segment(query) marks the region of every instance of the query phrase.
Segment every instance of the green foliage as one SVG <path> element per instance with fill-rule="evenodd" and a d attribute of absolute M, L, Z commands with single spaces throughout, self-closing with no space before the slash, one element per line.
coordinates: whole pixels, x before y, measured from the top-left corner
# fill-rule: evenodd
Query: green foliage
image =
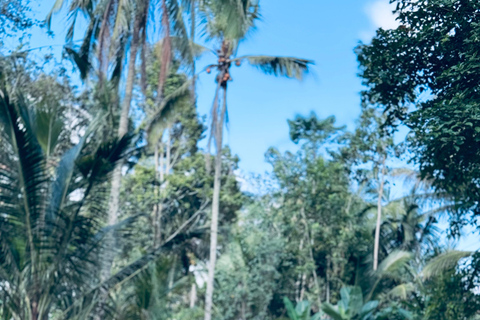
<path fill-rule="evenodd" d="M 473 293 L 471 285 L 465 279 L 465 272 L 456 273 L 455 271 L 448 271 L 443 273 L 438 277 L 427 283 L 426 288 L 428 298 L 426 301 L 424 319 L 437 319 L 441 320 L 466 319 L 472 319 L 478 312 L 480 305 L 480 300 L 477 294 Z"/>
<path fill-rule="evenodd" d="M 310 303 L 307 301 L 301 301 L 294 307 L 292 302 L 287 298 L 285 296 L 284 301 L 285 305 L 289 319 L 294 320 L 317 320 L 321 319 L 321 313 L 318 313 L 312 316 L 311 317 L 311 312 Z"/>
<path fill-rule="evenodd" d="M 48 18 L 68 4 L 69 18 L 65 50 L 85 84 L 78 89 L 70 84 L 76 82 L 64 63 L 47 56 L 36 61 L 24 50 L 0 58 L 0 318 L 7 320 L 85 319 L 202 320 L 208 262 L 214 177 L 210 169 L 213 156 L 201 148 L 206 128 L 195 107 L 195 58 L 206 49 L 192 42 L 198 25 L 203 39 L 213 41 L 218 59 L 206 69 L 217 68 L 217 89 L 212 111 L 212 132 L 224 124 L 219 120 L 226 109 L 226 95 L 232 64 L 247 63 L 267 74 L 299 79 L 308 73 L 312 61 L 293 57 L 237 55 L 239 44 L 255 29 L 260 17 L 259 1 L 242 0 L 125 1 L 57 0 Z M 445 250 L 437 224 L 438 217 L 449 210 L 454 227 L 478 222 L 469 215 L 479 212 L 479 162 L 478 145 L 480 130 L 478 79 L 479 4 L 474 1 L 395 0 L 400 27 L 394 30 L 379 30 L 370 44 L 360 44 L 356 50 L 366 90 L 362 93 L 361 114 L 353 132 L 336 124 L 335 117 L 320 118 L 314 113 L 288 120 L 291 141 L 296 145 L 292 152 L 269 148 L 265 157 L 272 170 L 257 181 L 261 190 L 247 196 L 240 188 L 239 158 L 227 147 L 218 146 L 220 179 L 219 220 L 213 315 L 215 320 L 322 320 L 473 319 L 480 316 L 479 281 L 480 272 L 479 253 Z M 27 0 L 0 1 L 0 38 L 27 31 L 38 22 L 31 17 Z M 398 124 L 405 124 L 411 130 L 406 143 L 421 171 L 409 192 L 393 200 L 394 183 L 409 170 L 392 168 L 406 150 L 394 140 Z M 123 92 L 122 71 L 134 51 L 140 56 L 129 65 L 134 86 L 129 131 L 138 134 L 116 139 Z M 119 209 L 120 222 L 109 226 L 106 217 L 110 174 L 119 161 L 124 162 Z M 371 270 L 375 208 L 382 207 L 378 270 Z M 81 14 L 86 20 L 84 40 L 78 47 L 72 43 Z M 114 256 L 110 278 L 100 271 L 107 256 Z M 150 30 L 160 30 L 165 36 L 156 44 L 151 44 Z M 186 21 L 192 22 L 189 36 L 185 28 Z M 106 241 L 115 232 L 115 244 Z M 254 183 L 247 179 L 246 188 Z"/>
<path fill-rule="evenodd" d="M 322 311 L 335 320 L 354 320 L 352 319 L 364 320 L 371 319 L 371 317 L 378 305 L 378 301 L 371 301 L 364 303 L 362 291 L 360 287 L 343 287 L 340 292 L 340 299 L 335 307 L 326 302 L 322 306 Z"/>
<path fill-rule="evenodd" d="M 12 36 L 13 33 L 20 31 L 24 31 L 39 23 L 30 16 L 31 9 L 28 0 L 0 0 L 0 40 L 3 40 L 4 37 Z"/>
<path fill-rule="evenodd" d="M 216 314 L 216 319 L 269 319 L 268 307 L 274 293 L 278 289 L 279 267 L 284 255 L 283 248 L 285 244 L 281 236 L 275 229 L 275 223 L 270 215 L 260 203 L 255 203 L 242 212 L 237 222 L 234 226 L 226 249 L 217 262 L 216 278 L 218 285 L 214 296 L 218 310 Z"/>
<path fill-rule="evenodd" d="M 48 130 L 39 126 L 45 123 L 37 122 L 35 131 L 29 113 L 31 109 L 20 95 L 13 102 L 10 98 L 7 90 L 3 86 L 0 100 L 2 131 L 2 148 L 8 152 L 1 160 L 1 196 L 0 209 L 2 213 L 1 234 L 1 281 L 9 285 L 1 287 L 2 303 L 5 313 L 21 319 L 42 319 L 55 309 L 64 310 L 84 298 L 83 294 L 87 293 L 92 288 L 97 260 L 104 233 L 101 229 L 99 212 L 103 209 L 101 201 L 97 196 L 101 193 L 101 186 L 116 162 L 123 157 L 129 140 L 112 141 L 106 145 L 101 144 L 90 162 L 91 155 L 84 152 L 85 137 L 76 145 L 61 155 L 57 166 L 49 170 L 47 156 L 42 149 L 36 134 Z M 82 302 L 89 304 L 93 302 L 90 296 L 89 301 Z"/>
<path fill-rule="evenodd" d="M 478 176 L 478 120 L 478 79 L 474 76 L 478 67 L 478 43 L 479 25 L 477 12 L 480 5 L 476 2 L 459 0 L 451 1 L 408 1 L 400 0 L 396 2 L 400 25 L 396 30 L 379 30 L 370 45 L 360 45 L 357 49 L 358 58 L 364 83 L 368 88 L 363 95 L 366 102 L 381 106 L 388 116 L 390 123 L 396 124 L 399 118 L 411 129 L 409 144 L 414 152 L 414 158 L 418 163 L 422 177 L 432 179 L 437 189 L 451 194 L 458 200 L 457 209 L 464 213 L 470 210 L 477 211 L 477 202 L 479 190 L 476 180 Z M 451 219 L 454 224 L 463 224 L 462 216 Z M 441 19 L 442 23 L 435 23 Z"/>

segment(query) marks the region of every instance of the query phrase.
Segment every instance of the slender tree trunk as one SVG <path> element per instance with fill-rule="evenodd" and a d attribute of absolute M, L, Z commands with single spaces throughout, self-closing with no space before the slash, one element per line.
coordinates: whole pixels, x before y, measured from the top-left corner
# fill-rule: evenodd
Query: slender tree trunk
<path fill-rule="evenodd" d="M 216 125 L 216 131 L 215 135 L 216 141 L 215 174 L 214 179 L 214 189 L 212 205 L 211 230 L 210 231 L 210 262 L 208 268 L 208 273 L 206 294 L 205 303 L 205 320 L 211 320 L 212 316 L 213 293 L 214 289 L 214 277 L 216 261 L 218 226 L 219 206 L 221 183 L 222 152 L 223 127 L 226 110 L 226 96 L 227 88 L 225 84 L 223 95 L 222 108 L 220 114 L 220 118 Z"/>
<path fill-rule="evenodd" d="M 125 96 L 123 101 L 118 130 L 118 137 L 121 138 L 128 132 L 128 127 L 129 113 L 132 97 L 136 70 L 135 66 L 138 47 L 138 34 L 139 22 L 135 21 L 131 44 L 127 78 L 126 81 Z M 115 168 L 112 176 L 112 180 L 109 204 L 108 220 L 108 224 L 111 225 L 115 224 L 118 220 L 118 212 L 120 192 L 122 171 L 123 163 L 119 162 Z M 110 269 L 113 259 L 113 255 L 110 255 L 106 261 L 105 267 L 104 274 L 104 281 L 110 274 Z M 114 240 L 111 239 L 112 242 L 108 245 L 109 251 L 114 247 Z"/>
<path fill-rule="evenodd" d="M 305 208 L 306 207 L 302 206 L 301 211 L 302 215 L 305 225 L 306 231 L 307 241 L 309 244 L 309 251 L 310 257 L 313 267 L 312 273 L 317 291 L 317 299 L 319 309 L 321 307 L 321 303 L 320 292 L 321 291 L 316 270 L 316 265 L 315 260 L 313 254 L 313 246 L 314 242 L 313 237 L 310 232 L 310 229 L 307 220 L 305 212 Z"/>
<path fill-rule="evenodd" d="M 196 5 L 195 7 L 196 1 L 191 1 L 190 16 L 191 14 L 191 27 L 190 34 L 192 50 L 192 72 L 193 76 L 192 81 L 191 97 L 193 105 L 196 106 L 196 80 L 195 76 L 196 72 L 196 63 L 195 58 L 196 60 L 194 49 L 195 44 L 196 22 Z"/>
<path fill-rule="evenodd" d="M 301 291 L 301 286 L 302 274 L 299 274 L 297 278 L 296 285 L 295 283 L 296 290 L 295 294 L 296 302 L 298 302 L 300 301 Z M 299 246 L 299 251 L 300 253 L 303 249 L 303 245 L 304 239 L 301 239 Z"/>
<path fill-rule="evenodd" d="M 161 62 L 158 86 L 157 91 L 157 102 L 159 105 L 163 98 L 164 88 L 169 69 L 171 58 L 171 47 L 170 24 L 170 20 L 168 14 L 168 10 L 166 0 L 162 0 L 161 5 L 162 12 L 161 25 L 165 32 L 164 39 L 162 46 Z"/>
<path fill-rule="evenodd" d="M 330 301 L 330 271 L 329 273 L 330 265 L 330 259 L 331 258 L 327 257 L 326 278 L 326 302 L 329 303 Z"/>
<path fill-rule="evenodd" d="M 190 295 L 190 308 L 194 308 L 196 304 L 197 296 L 197 289 L 195 281 L 191 286 Z"/>
<path fill-rule="evenodd" d="M 177 262 L 177 255 L 174 255 L 173 260 L 173 262 L 169 273 L 168 288 L 168 292 L 167 296 L 169 297 L 171 296 L 171 292 L 173 288 L 175 278 L 175 274 Z"/>
<path fill-rule="evenodd" d="M 160 182 L 161 184 L 164 180 L 165 178 L 165 163 L 164 156 L 163 156 L 165 151 L 163 142 L 161 142 L 160 155 Z"/>
<path fill-rule="evenodd" d="M 164 151 L 163 142 L 162 143 L 160 163 L 161 170 L 160 171 L 160 179 L 158 189 L 159 194 L 157 215 L 156 220 L 157 229 L 156 234 L 156 242 L 157 247 L 161 243 L 162 225 L 163 208 L 163 204 L 165 197 L 165 191 L 161 189 L 167 188 L 168 181 L 164 182 L 167 175 L 168 176 L 172 166 L 171 161 L 171 131 L 169 128 L 167 139 L 167 143 Z M 166 157 L 164 160 L 163 155 L 165 151 Z"/>
<path fill-rule="evenodd" d="M 31 304 L 31 320 L 39 320 L 38 303 L 39 302 L 33 301 Z"/>
<path fill-rule="evenodd" d="M 305 292 L 306 280 L 306 275 L 305 271 L 302 275 L 301 282 L 301 288 L 299 301 L 303 301 L 304 296 Z"/>
<path fill-rule="evenodd" d="M 380 179 L 380 184 L 378 192 L 377 211 L 377 216 L 375 234 L 374 253 L 373 266 L 373 270 L 376 271 L 378 267 L 379 244 L 380 240 L 381 217 L 382 213 L 382 201 L 384 185 L 385 163 L 386 158 L 385 156 L 382 162 L 382 167 Z"/>
<path fill-rule="evenodd" d="M 154 233 L 153 244 L 153 248 L 157 248 L 160 242 L 159 241 L 159 219 L 158 214 L 159 216 L 159 198 L 160 188 L 159 165 L 159 142 L 157 141 L 154 148 L 154 164 L 155 168 L 154 173 L 155 173 L 154 177 L 155 181 L 154 186 L 154 197 L 155 201 L 153 211 L 153 229 Z"/>
<path fill-rule="evenodd" d="M 168 130 L 167 142 L 166 147 L 166 175 L 168 176 L 172 167 L 171 151 L 172 143 L 172 138 L 171 140 L 172 131 L 170 127 Z"/>
<path fill-rule="evenodd" d="M 246 316 L 246 306 L 245 299 L 246 298 L 242 299 L 241 306 L 241 314 L 242 320 L 246 320 L 247 319 Z"/>
<path fill-rule="evenodd" d="M 120 138 L 127 134 L 128 130 L 129 111 L 132 98 L 136 69 L 135 67 L 138 48 L 138 35 L 140 23 L 137 18 L 133 25 L 134 26 L 130 49 L 130 55 L 128 65 L 128 72 L 126 82 L 125 94 L 122 106 L 118 131 L 118 137 Z M 120 192 L 123 162 L 118 162 L 114 169 L 112 177 L 109 203 L 108 220 L 108 225 L 114 225 L 118 220 L 118 212 L 120 196 Z M 105 239 L 106 248 L 107 248 L 103 255 L 103 263 L 101 273 L 101 281 L 104 281 L 110 277 L 112 264 L 114 259 L 115 240 L 114 235 L 108 234 Z M 99 310 L 94 319 L 102 319 L 104 315 L 103 305 L 107 294 L 105 291 L 99 305 Z"/>

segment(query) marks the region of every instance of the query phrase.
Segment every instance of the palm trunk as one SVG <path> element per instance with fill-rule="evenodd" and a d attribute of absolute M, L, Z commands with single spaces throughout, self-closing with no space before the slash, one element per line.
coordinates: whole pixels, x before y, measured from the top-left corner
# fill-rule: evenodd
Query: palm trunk
<path fill-rule="evenodd" d="M 155 183 L 154 184 L 154 197 L 155 201 L 153 211 L 153 231 L 154 235 L 153 242 L 153 247 L 157 249 L 159 242 L 159 216 L 158 218 L 159 212 L 159 195 L 160 191 L 159 162 L 159 144 L 157 141 L 154 148 L 154 179 Z"/>
<path fill-rule="evenodd" d="M 213 192 L 211 225 L 210 239 L 210 262 L 208 268 L 208 273 L 206 294 L 205 303 L 205 320 L 211 320 L 212 314 L 211 315 L 212 308 L 214 284 L 214 277 L 216 261 L 218 226 L 219 206 L 221 182 L 222 151 L 223 126 L 226 110 L 226 96 L 227 88 L 225 84 L 224 88 L 222 108 L 220 114 L 220 118 L 216 125 L 216 133 L 215 133 L 217 153 L 215 159 L 214 194 Z M 217 92 L 215 96 L 219 96 Z"/>
<path fill-rule="evenodd" d="M 196 106 L 196 78 L 195 80 L 196 67 L 194 47 L 195 43 L 196 21 L 196 15 L 195 8 L 196 10 L 195 1 L 192 1 L 191 4 L 190 12 L 191 18 L 191 27 L 190 34 L 192 50 L 192 73 L 193 75 L 192 82 L 191 97 L 193 105 Z"/>
<path fill-rule="evenodd" d="M 128 132 L 128 118 L 132 97 L 135 75 L 135 66 L 138 47 L 138 42 L 139 22 L 137 18 L 134 24 L 134 28 L 132 38 L 130 49 L 130 53 L 124 100 L 122 106 L 118 131 L 118 137 L 121 138 Z M 114 225 L 118 220 L 118 212 L 120 197 L 120 192 L 123 162 L 118 162 L 113 171 L 111 186 L 108 217 L 108 225 Z M 110 277 L 111 269 L 114 258 L 115 239 L 112 234 L 108 234 L 105 238 L 106 247 L 107 249 L 103 256 L 103 264 L 101 272 L 101 280 L 104 281 Z M 103 315 L 102 304 L 105 299 L 100 299 L 100 309 L 96 316 L 96 319 L 102 319 Z M 102 294 L 106 297 L 106 293 Z"/>
<path fill-rule="evenodd" d="M 126 82 L 125 95 L 122 107 L 118 131 L 118 137 L 120 138 L 127 134 L 128 130 L 129 111 L 131 103 L 136 70 L 135 66 L 138 47 L 138 34 L 139 22 L 136 20 L 134 27 L 131 44 L 127 79 Z M 122 170 L 123 163 L 119 162 L 116 166 L 113 173 L 109 205 L 108 220 L 108 224 L 111 225 L 115 224 L 118 220 L 118 211 L 120 191 Z M 110 267 L 112 261 L 107 261 L 107 266 Z M 113 244 L 109 247 L 112 248 Z M 108 276 L 110 273 L 108 270 Z"/>
<path fill-rule="evenodd" d="M 382 201 L 384 185 L 385 163 L 386 157 L 384 157 L 382 164 L 382 169 L 380 179 L 380 184 L 378 193 L 377 210 L 377 217 L 375 233 L 374 253 L 373 266 L 373 270 L 376 271 L 378 267 L 379 244 L 380 240 L 381 217 L 382 213 Z"/>
<path fill-rule="evenodd" d="M 299 301 L 303 301 L 304 296 L 306 287 L 306 274 L 305 271 L 302 275 L 301 282 L 301 288 Z"/>
<path fill-rule="evenodd" d="M 110 19 L 109 18 L 114 5 L 114 1 L 109 1 L 105 9 L 99 33 L 98 57 L 99 65 L 99 81 L 101 86 L 102 86 L 107 74 L 108 68 L 108 60 L 109 50 L 105 50 L 105 45 L 108 40 L 109 36 L 109 23 Z"/>
<path fill-rule="evenodd" d="M 161 24 L 165 32 L 164 39 L 162 47 L 161 64 L 161 70 L 160 70 L 158 86 L 157 91 L 157 102 L 159 105 L 163 98 L 164 88 L 169 69 L 170 62 L 171 58 L 171 48 L 170 25 L 170 20 L 168 15 L 168 11 L 167 7 L 166 0 L 162 0 L 161 4 L 162 12 Z"/>

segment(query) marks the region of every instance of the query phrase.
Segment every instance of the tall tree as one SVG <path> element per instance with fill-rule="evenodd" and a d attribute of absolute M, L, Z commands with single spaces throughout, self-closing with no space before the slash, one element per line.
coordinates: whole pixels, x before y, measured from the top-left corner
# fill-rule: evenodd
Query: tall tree
<path fill-rule="evenodd" d="M 210 65 L 206 69 L 217 68 L 217 74 L 215 80 L 217 84 L 212 110 L 211 138 L 215 139 L 216 153 L 214 168 L 214 190 L 212 204 L 210 258 L 208 267 L 207 288 L 205 300 L 205 320 L 210 320 L 212 316 L 212 304 L 217 248 L 217 241 L 220 192 L 221 187 L 222 143 L 225 118 L 227 111 L 227 84 L 231 80 L 230 71 L 233 62 L 239 67 L 244 60 L 257 67 L 268 74 L 281 75 L 281 76 L 301 78 L 312 62 L 304 59 L 285 57 L 263 56 L 249 56 L 235 57 L 240 41 L 244 39 L 253 28 L 258 17 L 258 2 L 239 0 L 208 0 L 208 5 L 203 7 L 207 22 L 207 28 L 208 36 L 220 46 L 216 51 L 218 59 L 216 64 Z"/>
<path fill-rule="evenodd" d="M 362 94 L 365 100 L 385 110 L 391 124 L 396 125 L 401 121 L 411 129 L 409 144 L 412 148 L 414 158 L 418 164 L 422 177 L 432 179 L 434 186 L 440 191 L 449 193 L 458 199 L 458 208 L 462 214 L 452 216 L 451 223 L 461 225 L 465 222 L 463 214 L 473 211 L 477 214 L 480 191 L 477 181 L 479 174 L 479 157 L 477 145 L 480 138 L 478 77 L 476 77 L 478 62 L 478 40 L 480 3 L 473 1 L 460 0 L 446 1 L 417 1 L 399 0 L 395 2 L 400 26 L 392 30 L 379 29 L 370 44 L 362 44 L 356 48 L 361 71 L 360 75 L 368 89 Z"/>
<path fill-rule="evenodd" d="M 394 144 L 393 136 L 384 126 L 386 119 L 373 108 L 369 106 L 364 106 L 358 122 L 358 127 L 349 139 L 350 141 L 349 146 L 343 151 L 349 154 L 349 158 L 352 162 L 352 166 L 357 166 L 363 164 L 369 165 L 375 177 L 376 183 L 375 187 L 377 196 L 377 202 L 376 206 L 377 210 L 376 218 L 374 244 L 373 259 L 373 269 L 377 270 L 379 259 L 380 240 L 382 221 L 382 211 L 384 196 L 387 171 L 387 163 L 388 157 L 394 155 L 398 151 Z M 360 175 L 365 174 L 364 170 L 359 169 L 357 178 L 361 181 L 366 179 Z"/>

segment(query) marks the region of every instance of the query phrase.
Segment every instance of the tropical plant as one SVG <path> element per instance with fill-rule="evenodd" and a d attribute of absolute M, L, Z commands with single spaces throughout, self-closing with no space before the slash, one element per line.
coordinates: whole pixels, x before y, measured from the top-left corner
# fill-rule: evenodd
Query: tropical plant
<path fill-rule="evenodd" d="M 365 302 L 361 288 L 356 286 L 354 287 L 343 287 L 340 292 L 341 299 L 338 302 L 336 306 L 334 306 L 329 303 L 322 304 L 322 311 L 333 319 L 336 320 L 366 320 L 371 319 L 374 312 L 378 306 L 378 301 L 371 301 Z"/>
<path fill-rule="evenodd" d="M 295 307 L 294 306 L 292 302 L 287 298 L 285 296 L 284 301 L 285 305 L 288 316 L 290 320 L 317 320 L 321 319 L 322 315 L 321 313 L 317 313 L 312 316 L 311 313 L 311 307 L 309 302 L 307 301 L 301 301 L 297 303 Z"/>
<path fill-rule="evenodd" d="M 217 249 L 217 239 L 220 190 L 221 186 L 220 182 L 223 133 L 225 119 L 227 111 L 227 84 L 231 80 L 230 71 L 232 63 L 240 66 L 242 61 L 246 61 L 266 73 L 300 79 L 308 69 L 312 61 L 298 58 L 266 56 L 247 56 L 235 57 L 239 44 L 255 26 L 255 22 L 259 18 L 258 11 L 259 7 L 257 1 L 243 0 L 213 0 L 205 2 L 208 4 L 202 6 L 203 12 L 206 19 L 208 37 L 215 41 L 219 46 L 217 53 L 217 63 L 207 66 L 207 72 L 216 67 L 217 73 L 215 79 L 217 86 L 211 114 L 212 121 L 211 126 L 211 136 L 215 141 L 217 155 L 215 159 L 214 172 L 214 191 L 212 203 L 211 236 L 210 256 L 205 303 L 205 320 L 211 320 L 212 302 Z"/>
<path fill-rule="evenodd" d="M 102 187 L 116 162 L 122 159 L 130 138 L 110 141 L 93 148 L 86 143 L 91 131 L 82 137 L 79 142 L 64 153 L 53 168 L 39 141 L 40 133 L 49 132 L 49 122 L 39 121 L 32 123 L 32 119 L 45 116 L 32 110 L 22 96 L 11 98 L 4 87 L 0 91 L 0 100 L 2 132 L 2 149 L 7 152 L 1 160 L 0 172 L 1 250 L 1 288 L 3 317 L 7 318 L 40 320 L 45 319 L 56 309 L 65 310 L 64 317 L 73 317 L 81 311 L 77 308 L 70 308 L 74 301 L 83 305 L 81 312 L 85 312 L 93 302 L 92 296 L 85 296 L 95 284 L 94 274 L 99 261 L 98 256 L 105 235 L 119 226 L 102 229 L 100 221 L 104 206 Z"/>

